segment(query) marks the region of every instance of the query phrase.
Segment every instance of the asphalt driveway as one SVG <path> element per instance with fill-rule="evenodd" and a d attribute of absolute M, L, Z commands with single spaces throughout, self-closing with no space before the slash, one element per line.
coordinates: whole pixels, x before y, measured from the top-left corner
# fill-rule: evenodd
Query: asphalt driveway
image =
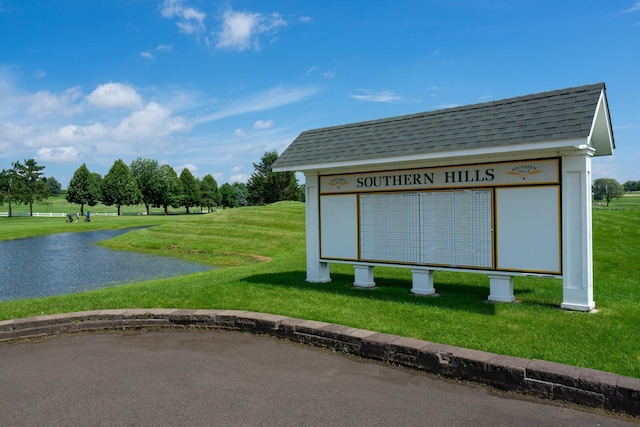
<path fill-rule="evenodd" d="M 169 332 L 113 333 L 70 335 L 38 341 L 0 345 L 0 425 L 7 426 L 237 426 L 520 426 L 624 426 L 635 425 L 630 418 L 611 417 L 601 412 L 586 410 L 495 392 L 488 388 L 443 380 L 427 374 L 351 357 L 275 338 L 236 332 Z"/>

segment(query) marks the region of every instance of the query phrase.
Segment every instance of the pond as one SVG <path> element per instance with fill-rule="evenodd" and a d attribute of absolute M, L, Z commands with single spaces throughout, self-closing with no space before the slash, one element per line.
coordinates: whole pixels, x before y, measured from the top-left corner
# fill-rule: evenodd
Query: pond
<path fill-rule="evenodd" d="M 116 285 L 160 278 L 170 277 L 209 270 L 211 267 L 168 257 L 111 250 L 97 245 L 96 242 L 114 237 L 133 229 L 64 233 L 0 242 L 0 301 L 4 301 L 60 295 L 97 289 Z"/>

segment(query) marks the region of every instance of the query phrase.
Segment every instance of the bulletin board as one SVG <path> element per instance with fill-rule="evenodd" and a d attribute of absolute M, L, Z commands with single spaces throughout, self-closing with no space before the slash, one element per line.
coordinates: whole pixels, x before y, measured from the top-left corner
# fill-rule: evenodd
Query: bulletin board
<path fill-rule="evenodd" d="M 359 206 L 360 226 L 360 259 L 372 261 L 389 261 L 402 263 L 489 268 L 493 267 L 492 234 L 492 190 L 471 190 L 469 191 L 447 191 L 400 193 L 383 193 L 361 194 Z"/>
<path fill-rule="evenodd" d="M 322 196 L 320 205 L 321 225 L 321 257 L 350 260 L 356 260 L 358 255 L 357 238 L 357 197 L 354 193 L 349 195 L 340 195 Z"/>
<path fill-rule="evenodd" d="M 428 266 L 448 268 L 476 269 L 562 275 L 561 187 L 559 177 L 559 159 L 545 159 L 469 166 L 465 167 L 378 172 L 320 177 L 326 184 L 325 192 L 320 194 L 320 255 L 321 259 Z M 461 187 L 437 188 L 439 181 L 469 177 L 471 183 L 455 181 Z M 491 185 L 481 188 L 475 178 L 492 176 Z M 409 188 L 419 182 L 424 189 Z"/>
<path fill-rule="evenodd" d="M 517 188 L 502 188 L 496 190 L 497 254 L 497 268 L 503 270 L 530 271 L 560 274 L 561 270 L 560 205 L 560 186 L 544 186 L 542 187 Z"/>

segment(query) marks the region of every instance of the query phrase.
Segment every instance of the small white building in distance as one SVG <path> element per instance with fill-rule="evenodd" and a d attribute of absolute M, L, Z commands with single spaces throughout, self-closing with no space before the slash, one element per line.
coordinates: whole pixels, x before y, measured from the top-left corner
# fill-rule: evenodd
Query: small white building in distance
<path fill-rule="evenodd" d="M 306 231 L 307 281 L 312 282 L 329 282 L 331 263 L 347 263 L 355 266 L 354 286 L 373 287 L 375 266 L 393 266 L 412 269 L 412 293 L 422 295 L 435 294 L 433 271 L 452 270 L 487 274 L 490 280 L 489 301 L 511 302 L 515 300 L 513 282 L 514 276 L 543 276 L 561 279 L 563 288 L 563 309 L 589 311 L 595 307 L 593 296 L 591 187 L 591 157 L 612 155 L 615 146 L 604 82 L 485 103 L 306 131 L 301 133 L 273 164 L 273 171 L 298 171 L 304 173 L 306 185 Z"/>

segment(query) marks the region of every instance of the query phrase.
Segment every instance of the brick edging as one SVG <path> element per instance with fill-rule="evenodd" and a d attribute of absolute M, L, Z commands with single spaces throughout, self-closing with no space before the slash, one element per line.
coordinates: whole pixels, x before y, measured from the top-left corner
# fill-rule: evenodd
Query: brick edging
<path fill-rule="evenodd" d="M 40 316 L 29 318 L 0 321 L 0 342 L 7 342 L 81 332 L 130 330 L 153 328 L 205 328 L 249 332 L 269 335 L 297 342 L 325 347 L 366 358 L 379 360 L 449 378 L 485 384 L 500 389 L 553 400 L 559 400 L 640 417 L 640 379 L 595 370 L 539 360 L 505 356 L 339 325 L 269 314 L 232 310 L 140 309 L 102 310 Z"/>

